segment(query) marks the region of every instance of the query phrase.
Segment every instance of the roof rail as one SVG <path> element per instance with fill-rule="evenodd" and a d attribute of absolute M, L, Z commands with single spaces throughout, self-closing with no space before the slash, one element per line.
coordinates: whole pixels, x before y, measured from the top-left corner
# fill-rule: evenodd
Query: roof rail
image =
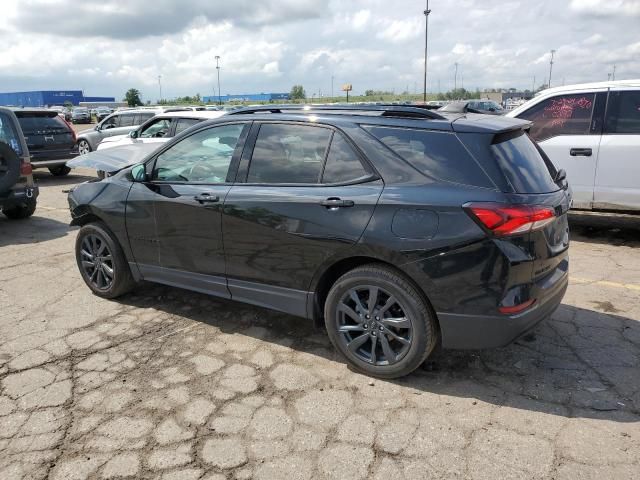
<path fill-rule="evenodd" d="M 442 115 L 421 106 L 385 105 L 333 105 L 329 104 L 319 105 L 312 105 L 285 104 L 281 105 L 265 105 L 240 109 L 229 112 L 227 115 L 234 115 L 260 113 L 269 113 L 282 114 L 292 110 L 296 113 L 305 113 L 322 112 L 326 114 L 338 114 L 365 115 L 369 112 L 379 112 L 380 116 L 389 117 L 411 118 L 422 119 L 446 119 Z"/>

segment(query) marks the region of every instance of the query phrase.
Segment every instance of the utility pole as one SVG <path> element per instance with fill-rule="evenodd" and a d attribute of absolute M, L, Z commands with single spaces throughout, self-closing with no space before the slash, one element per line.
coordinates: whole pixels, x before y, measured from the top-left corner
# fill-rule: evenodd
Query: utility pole
<path fill-rule="evenodd" d="M 456 61 L 454 64 L 455 68 L 454 77 L 454 91 L 457 90 L 457 78 L 458 64 Z"/>
<path fill-rule="evenodd" d="M 554 61 L 554 55 L 556 51 L 556 50 L 553 49 L 549 52 L 551 53 L 550 64 L 549 77 L 548 88 L 552 88 L 551 87 L 552 69 Z"/>
<path fill-rule="evenodd" d="M 423 12 L 425 16 L 425 41 L 424 64 L 424 83 L 423 96 L 423 100 L 426 104 L 427 84 L 427 64 L 428 42 L 428 17 L 431 12 L 429 9 L 429 2 L 430 1 L 426 0 L 426 8 Z"/>
<path fill-rule="evenodd" d="M 533 94 L 535 92 L 535 88 L 536 78 L 534 74 L 533 78 L 532 91 Z"/>
<path fill-rule="evenodd" d="M 162 102 L 162 94 L 161 75 L 158 75 L 159 93 L 159 100 L 161 104 Z"/>
<path fill-rule="evenodd" d="M 332 74 L 331 79 L 331 100 L 333 103 L 334 99 L 334 77 Z"/>
<path fill-rule="evenodd" d="M 220 80 L 220 70 L 219 61 L 221 57 L 217 55 L 215 56 L 217 73 L 218 94 L 218 105 L 222 105 L 221 99 Z"/>
<path fill-rule="evenodd" d="M 612 81 L 615 81 L 615 76 L 616 66 L 614 63 L 612 77 Z"/>
<path fill-rule="evenodd" d="M 608 81 L 612 80 L 611 79 L 611 75 L 613 74 L 610 73 L 606 74 L 608 75 Z"/>

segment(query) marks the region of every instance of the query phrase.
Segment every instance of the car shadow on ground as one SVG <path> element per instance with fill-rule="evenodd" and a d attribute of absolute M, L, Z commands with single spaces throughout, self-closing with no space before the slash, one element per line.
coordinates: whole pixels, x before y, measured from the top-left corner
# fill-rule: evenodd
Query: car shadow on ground
<path fill-rule="evenodd" d="M 82 173 L 76 173 L 72 170 L 67 176 L 55 176 L 51 174 L 46 170 L 34 170 L 34 178 L 38 187 L 43 187 L 60 185 L 61 186 L 78 184 L 87 181 L 96 179 L 97 175 L 92 176 L 86 174 L 87 170 L 85 168 Z"/>
<path fill-rule="evenodd" d="M 618 246 L 627 246 L 636 248 L 640 247 L 640 214 L 634 215 L 601 214 L 586 212 L 572 212 L 569 216 L 569 220 L 572 240 Z"/>
<path fill-rule="evenodd" d="M 9 220 L 5 216 L 0 214 L 0 248 L 9 245 L 33 244 L 62 237 L 66 235 L 70 229 L 69 224 L 39 215 L 37 207 L 33 216 L 26 219 L 16 220 Z"/>
<path fill-rule="evenodd" d="M 561 306 L 551 319 L 543 323 L 531 334 L 504 348 L 480 351 L 444 351 L 436 353 L 428 362 L 409 376 L 395 380 L 362 380 L 361 383 L 388 389 L 390 395 L 402 393 L 416 395 L 435 394 L 440 401 L 446 403 L 449 396 L 468 399 L 471 406 L 478 402 L 567 417 L 582 417 L 625 422 L 640 422 L 640 375 L 638 365 L 640 346 L 640 322 L 619 316 L 606 314 L 565 305 Z M 170 287 L 142 283 L 134 292 L 118 300 L 125 305 L 147 308 L 151 307 L 184 320 L 183 329 L 192 329 L 194 321 L 217 328 L 224 334 L 248 336 L 260 341 L 289 347 L 311 359 L 318 357 L 318 364 L 344 365 L 345 361 L 332 347 L 323 329 L 317 328 L 309 321 L 272 311 Z M 195 345 L 185 343 L 184 348 L 190 351 Z"/>

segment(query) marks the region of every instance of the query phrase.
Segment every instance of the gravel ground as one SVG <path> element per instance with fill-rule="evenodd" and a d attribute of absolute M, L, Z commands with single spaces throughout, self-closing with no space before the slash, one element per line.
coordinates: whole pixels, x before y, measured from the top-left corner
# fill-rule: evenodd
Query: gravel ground
<path fill-rule="evenodd" d="M 70 228 L 64 188 L 88 179 L 92 172 L 74 171 L 68 178 L 54 178 L 44 171 L 36 173 L 41 189 L 37 213 L 28 221 L 10 222 L 0 215 L 0 479 L 82 479 L 87 478 L 200 479 L 336 478 L 413 479 L 446 478 L 503 479 L 624 479 L 638 478 L 640 463 L 640 218 L 581 215 L 572 217 L 571 282 L 562 307 L 529 337 L 501 350 L 444 353 L 410 376 L 397 381 L 375 380 L 351 371 L 332 349 L 324 333 L 298 318 L 173 288 L 144 284 L 117 302 L 92 296 L 77 272 L 73 252 L 76 229 Z"/>

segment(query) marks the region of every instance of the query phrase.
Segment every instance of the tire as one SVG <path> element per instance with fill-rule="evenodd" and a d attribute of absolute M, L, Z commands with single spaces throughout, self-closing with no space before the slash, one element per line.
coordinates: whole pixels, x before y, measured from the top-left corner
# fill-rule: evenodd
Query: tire
<path fill-rule="evenodd" d="M 3 208 L 2 213 L 8 218 L 12 220 L 16 220 L 25 219 L 31 217 L 34 213 L 36 209 L 36 198 L 30 198 L 24 203 L 7 208 Z"/>
<path fill-rule="evenodd" d="M 13 187 L 20 177 L 20 159 L 14 150 L 5 142 L 0 142 L 0 194 L 8 191 Z"/>
<path fill-rule="evenodd" d="M 335 348 L 342 353 L 350 364 L 358 370 L 375 377 L 390 379 L 407 375 L 420 366 L 435 348 L 437 342 L 435 314 L 425 298 L 406 277 L 386 265 L 372 264 L 356 268 L 341 276 L 330 289 L 324 306 L 325 324 L 330 339 Z M 369 310 L 369 298 L 375 294 L 375 302 Z M 361 310 L 352 295 L 354 291 L 360 302 Z M 350 308 L 349 314 L 345 313 Z"/>
<path fill-rule="evenodd" d="M 71 168 L 65 165 L 61 165 L 63 166 L 54 167 L 50 167 L 49 170 L 52 175 L 60 177 L 61 176 L 65 176 L 69 174 L 71 170 Z"/>
<path fill-rule="evenodd" d="M 104 224 L 96 222 L 85 225 L 80 229 L 76 240 L 75 249 L 76 261 L 82 277 L 84 281 L 94 294 L 101 297 L 110 299 L 118 297 L 132 290 L 135 285 L 127 260 L 117 240 Z M 99 252 L 100 257 L 96 267 L 96 259 Z M 107 272 L 111 269 L 111 279 Z M 106 259 L 110 254 L 110 260 Z"/>
<path fill-rule="evenodd" d="M 86 154 L 92 151 L 91 147 L 87 140 L 82 139 L 77 142 L 79 154 L 82 155 Z"/>

